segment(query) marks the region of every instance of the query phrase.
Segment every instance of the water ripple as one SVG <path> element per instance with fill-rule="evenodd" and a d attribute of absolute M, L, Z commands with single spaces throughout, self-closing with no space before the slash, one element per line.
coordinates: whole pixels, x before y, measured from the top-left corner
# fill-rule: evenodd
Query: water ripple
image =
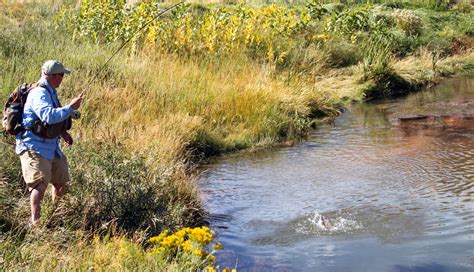
<path fill-rule="evenodd" d="M 322 267 L 322 271 L 348 271 L 355 267 L 360 271 L 385 271 L 389 268 L 402 269 L 420 269 L 440 267 L 447 270 L 472 270 L 474 264 L 466 263 L 466 256 L 473 255 L 474 227 L 474 119 L 450 118 L 440 115 L 429 122 L 419 123 L 415 121 L 408 125 L 394 125 L 385 115 L 386 109 L 399 110 L 401 104 L 381 102 L 370 106 L 355 106 L 329 126 L 320 128 L 303 144 L 284 148 L 225 157 L 202 176 L 202 195 L 210 214 L 211 226 L 220 228 L 224 246 L 241 258 L 243 270 L 291 270 L 312 271 Z M 425 98 L 435 103 L 436 93 L 430 91 L 404 99 L 401 103 L 418 107 Z M 460 92 L 454 92 L 452 96 L 472 100 L 473 90 L 469 97 Z M 360 260 L 373 260 L 372 266 L 362 267 Z M 467 90 L 474 85 L 474 79 L 471 85 L 460 86 L 455 90 Z M 449 100 L 444 91 L 441 100 Z"/>

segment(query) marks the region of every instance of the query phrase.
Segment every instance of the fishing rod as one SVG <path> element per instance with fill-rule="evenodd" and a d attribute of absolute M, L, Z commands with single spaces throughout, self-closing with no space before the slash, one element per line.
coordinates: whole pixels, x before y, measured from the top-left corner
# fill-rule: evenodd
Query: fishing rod
<path fill-rule="evenodd" d="M 92 83 L 96 80 L 98 76 L 105 68 L 112 59 L 114 57 L 135 37 L 135 35 L 139 33 L 148 26 L 154 21 L 162 15 L 172 9 L 184 3 L 184 1 L 181 1 L 165 9 L 160 12 L 132 34 L 132 36 L 123 42 L 121 46 L 116 50 L 113 53 L 105 63 L 101 66 L 97 72 L 92 78 L 86 85 L 83 89 L 78 98 L 83 98 L 85 93 L 89 88 Z M 79 119 L 81 115 L 78 110 L 74 110 L 71 115 L 71 119 Z M 4 130 L 1 132 L 6 140 L 8 138 L 7 135 L 6 130 Z M 6 143 L 12 145 L 16 144 L 5 141 Z"/>
<path fill-rule="evenodd" d="M 89 88 L 92 82 L 96 80 L 98 76 L 105 68 L 112 59 L 114 57 L 135 37 L 135 35 L 139 33 L 154 21 L 162 15 L 172 9 L 184 3 L 184 1 L 181 1 L 165 9 L 159 13 L 154 17 L 144 24 L 143 26 L 133 33 L 131 37 L 124 41 L 120 47 L 116 50 L 113 53 L 105 63 L 101 66 L 97 72 L 93 77 L 86 85 L 83 89 L 79 96 L 81 99 Z M 80 112 L 78 111 L 74 111 L 72 117 L 77 120 L 80 116 Z"/>

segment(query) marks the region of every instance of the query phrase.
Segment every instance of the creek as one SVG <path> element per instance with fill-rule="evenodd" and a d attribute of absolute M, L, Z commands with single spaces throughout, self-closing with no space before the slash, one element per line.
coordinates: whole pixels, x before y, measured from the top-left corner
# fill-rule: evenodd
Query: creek
<path fill-rule="evenodd" d="M 239 271 L 474 271 L 474 76 L 447 79 L 435 87 L 397 99 L 352 105 L 330 124 L 321 126 L 312 132 L 305 141 L 289 147 L 281 147 L 224 156 L 202 167 L 199 179 L 201 196 L 209 213 L 209 221 L 224 249 L 217 254 L 217 264 L 223 267 L 235 268 Z M 322 215 L 330 221 L 331 226 L 323 225 Z"/>

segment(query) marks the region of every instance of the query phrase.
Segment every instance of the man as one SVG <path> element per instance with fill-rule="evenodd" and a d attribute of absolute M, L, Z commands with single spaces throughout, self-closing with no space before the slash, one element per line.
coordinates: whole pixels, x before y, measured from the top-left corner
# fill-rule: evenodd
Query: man
<path fill-rule="evenodd" d="M 64 74 L 69 74 L 70 70 L 64 67 L 61 62 L 53 60 L 47 60 L 42 67 L 42 74 L 41 78 L 38 82 L 38 87 L 31 89 L 24 107 L 22 123 L 24 130 L 16 135 L 16 152 L 20 157 L 22 168 L 23 177 L 30 191 L 31 221 L 32 226 L 40 222 L 41 202 L 49 183 L 53 184 L 52 195 L 53 202 L 57 202 L 64 193 L 70 180 L 67 161 L 59 146 L 60 138 L 62 138 L 68 146 L 73 144 L 73 140 L 70 134 L 63 128 L 65 123 L 70 120 L 71 113 L 79 108 L 82 100 L 80 96 L 71 100 L 68 105 L 61 107 L 59 103 L 56 90 L 61 84 Z M 51 126 L 60 127 L 59 131 L 56 135 L 49 133 L 42 133 Z"/>

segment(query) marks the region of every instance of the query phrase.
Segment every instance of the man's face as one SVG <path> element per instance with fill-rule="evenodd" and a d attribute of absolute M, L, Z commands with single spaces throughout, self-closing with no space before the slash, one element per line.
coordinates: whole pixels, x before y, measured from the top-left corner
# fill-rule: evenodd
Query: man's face
<path fill-rule="evenodd" d="M 47 79 L 51 87 L 55 88 L 59 87 L 62 81 L 64 74 L 50 74 L 52 75 L 48 75 Z"/>

